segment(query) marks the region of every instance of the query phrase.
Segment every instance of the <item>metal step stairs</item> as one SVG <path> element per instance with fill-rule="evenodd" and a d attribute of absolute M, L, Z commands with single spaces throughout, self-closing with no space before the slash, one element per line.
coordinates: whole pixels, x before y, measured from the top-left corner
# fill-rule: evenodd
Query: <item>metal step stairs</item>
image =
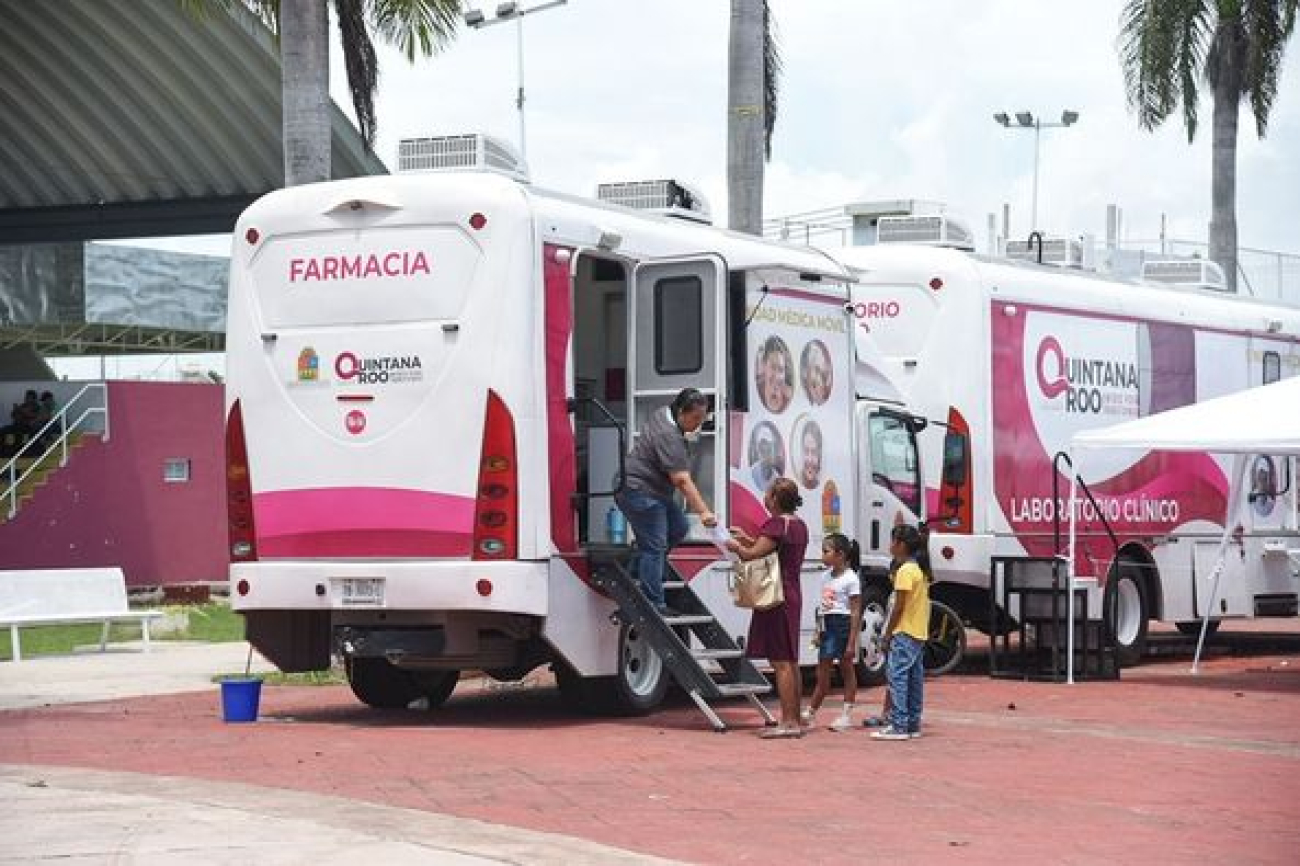
<path fill-rule="evenodd" d="M 771 692 L 771 685 L 721 625 L 712 613 L 671 564 L 666 565 L 664 589 L 666 603 L 681 615 L 662 617 L 641 591 L 639 583 L 628 569 L 633 551 L 626 546 L 594 546 L 587 549 L 594 584 L 608 594 L 620 606 L 617 615 L 623 622 L 636 625 L 677 682 L 689 695 L 717 732 L 724 732 L 728 728 L 710 703 L 744 696 L 761 715 L 766 725 L 775 725 L 777 721 L 759 697 Z"/>

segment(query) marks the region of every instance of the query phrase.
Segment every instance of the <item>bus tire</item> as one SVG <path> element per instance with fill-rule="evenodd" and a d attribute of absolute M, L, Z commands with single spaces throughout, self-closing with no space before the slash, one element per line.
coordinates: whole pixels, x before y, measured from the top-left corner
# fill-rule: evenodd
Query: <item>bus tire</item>
<path fill-rule="evenodd" d="M 1177 622 L 1175 624 L 1177 631 L 1186 636 L 1195 638 L 1199 638 L 1202 624 L 1200 620 Z M 1206 632 L 1206 638 L 1213 637 L 1219 629 L 1222 620 L 1210 620 Z"/>
<path fill-rule="evenodd" d="M 421 697 L 427 699 L 427 709 L 432 710 L 442 706 L 451 696 L 458 684 L 460 677 L 460 670 L 449 670 L 447 671 L 425 671 L 414 675 L 415 684 Z"/>
<path fill-rule="evenodd" d="M 566 703 L 584 712 L 600 715 L 644 715 L 657 708 L 663 701 L 670 684 L 671 676 L 658 654 L 642 637 L 639 627 L 633 623 L 624 623 L 620 628 L 618 672 L 614 676 L 594 677 L 581 677 L 567 664 L 559 663 L 555 665 L 557 684 Z"/>
<path fill-rule="evenodd" d="M 345 667 L 350 687 L 357 698 L 368 706 L 378 709 L 404 709 L 414 700 L 422 696 L 418 681 L 410 672 L 394 667 L 386 658 L 372 657 L 348 659 Z"/>
<path fill-rule="evenodd" d="M 1115 635 L 1118 661 L 1121 666 L 1130 667 L 1140 663 L 1146 649 L 1148 629 L 1149 605 L 1142 568 L 1131 561 L 1120 560 L 1114 583 L 1115 601 Z"/>
<path fill-rule="evenodd" d="M 862 591 L 862 623 L 859 639 L 858 661 L 854 667 L 858 686 L 876 686 L 885 683 L 885 656 L 882 646 L 882 633 L 885 622 L 889 593 L 888 588 L 878 583 L 864 583 Z"/>
<path fill-rule="evenodd" d="M 966 637 L 965 626 L 961 618 L 955 610 L 942 602 L 932 599 L 929 626 L 929 637 L 923 649 L 923 663 L 926 676 L 935 677 L 948 673 L 957 667 L 963 659 L 966 648 Z"/>

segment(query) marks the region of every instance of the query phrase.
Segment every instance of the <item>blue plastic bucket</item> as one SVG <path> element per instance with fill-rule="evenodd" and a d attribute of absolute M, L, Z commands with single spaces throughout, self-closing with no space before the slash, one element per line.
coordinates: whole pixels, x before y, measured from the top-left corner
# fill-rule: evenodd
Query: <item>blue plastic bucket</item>
<path fill-rule="evenodd" d="M 257 720 L 259 707 L 262 680 L 257 678 L 230 679 L 221 681 L 221 689 L 223 718 L 225 722 L 252 722 Z"/>

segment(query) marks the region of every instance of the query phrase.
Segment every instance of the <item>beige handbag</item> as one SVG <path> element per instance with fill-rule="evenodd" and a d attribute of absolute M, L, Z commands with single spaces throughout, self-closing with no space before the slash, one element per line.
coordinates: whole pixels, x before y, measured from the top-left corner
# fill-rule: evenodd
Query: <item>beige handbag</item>
<path fill-rule="evenodd" d="M 736 562 L 732 590 L 736 606 L 761 611 L 772 609 L 784 603 L 784 599 L 779 558 L 776 550 L 769 554 L 756 560 Z"/>

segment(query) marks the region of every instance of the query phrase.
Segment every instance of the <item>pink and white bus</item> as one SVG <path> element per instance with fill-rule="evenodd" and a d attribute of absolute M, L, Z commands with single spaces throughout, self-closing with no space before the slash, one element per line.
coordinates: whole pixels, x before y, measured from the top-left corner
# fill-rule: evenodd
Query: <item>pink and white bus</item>
<path fill-rule="evenodd" d="M 669 677 L 655 652 L 593 583 L 588 550 L 624 540 L 611 497 L 628 440 L 684 386 L 700 388 L 716 409 L 700 443 L 695 478 L 723 525 L 757 526 L 764 487 L 777 474 L 800 480 L 811 534 L 807 568 L 816 572 L 824 532 L 856 529 L 859 515 L 882 501 L 857 437 L 872 425 L 893 451 L 911 447 L 907 417 L 887 404 L 858 402 L 848 270 L 825 253 L 722 231 L 701 223 L 689 190 L 671 182 L 610 186 L 606 197 L 657 207 L 687 219 L 544 191 L 506 173 L 480 169 L 420 172 L 313 185 L 269 193 L 238 221 L 231 270 L 228 338 L 227 433 L 233 604 L 246 618 L 249 640 L 284 671 L 321 669 L 343 655 L 357 697 L 374 706 L 404 706 L 413 699 L 445 700 L 465 668 L 512 680 L 541 665 L 554 665 L 562 688 L 586 702 L 643 712 L 661 700 Z M 698 526 L 673 563 L 729 635 L 743 638 L 749 617 L 730 602 L 728 564 Z"/>
<path fill-rule="evenodd" d="M 989 591 L 993 556 L 1056 556 L 1055 520 L 1069 491 L 1068 470 L 1062 462 L 1054 489 L 1054 456 L 1067 450 L 1073 434 L 1300 374 L 1300 310 L 1217 291 L 1121 280 L 1074 268 L 1025 263 L 930 245 L 884 243 L 835 251 L 835 257 L 859 271 L 853 291 L 856 326 L 884 355 L 883 368 L 901 390 L 912 411 L 937 421 L 921 437 L 921 460 L 910 486 L 909 517 L 929 513 L 937 584 L 933 593 L 982 629 L 991 629 Z M 1117 627 L 1121 660 L 1130 663 L 1142 653 L 1150 619 L 1174 622 L 1189 631 L 1208 602 L 1212 569 L 1226 511 L 1230 459 L 1212 456 L 1122 452 L 1091 459 L 1084 479 L 1098 501 L 1079 505 L 1082 533 L 1077 573 L 1105 582 L 1114 565 L 1118 603 Z M 1296 468 L 1289 458 L 1263 454 L 1254 458 L 1259 481 L 1234 521 L 1242 527 L 1213 617 L 1295 616 L 1299 591 Z M 1119 555 L 1100 527 L 1099 508 L 1120 537 Z"/>

